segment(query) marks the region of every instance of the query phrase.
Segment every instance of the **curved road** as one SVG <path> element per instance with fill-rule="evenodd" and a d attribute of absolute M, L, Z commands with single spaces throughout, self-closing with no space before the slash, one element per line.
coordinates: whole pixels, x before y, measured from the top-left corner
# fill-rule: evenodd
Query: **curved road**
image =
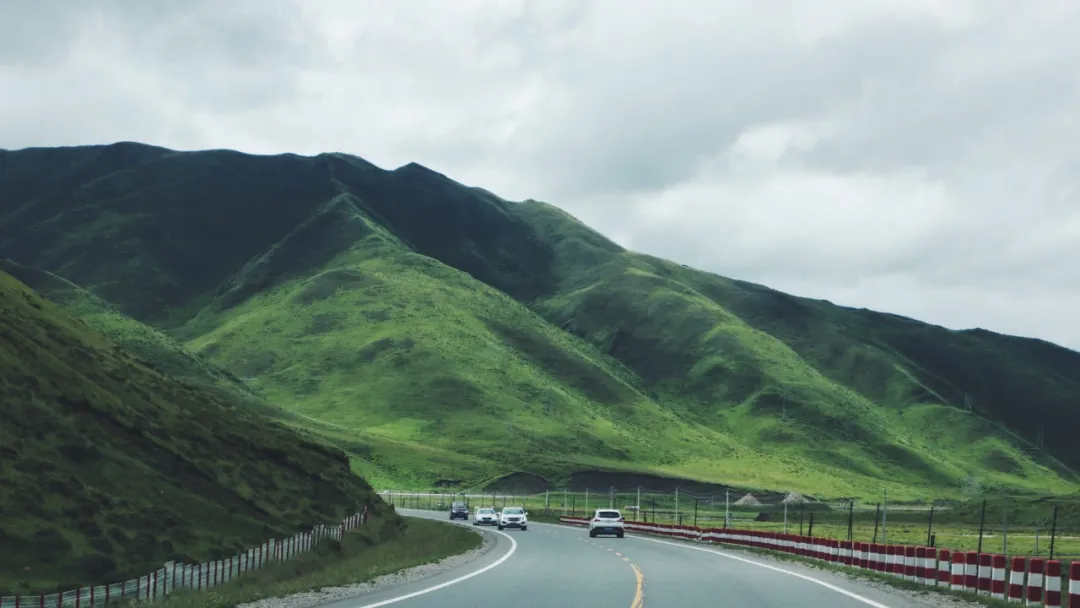
<path fill-rule="evenodd" d="M 765 561 L 739 551 L 628 534 L 625 538 L 604 537 L 590 539 L 586 529 L 531 522 L 527 531 L 482 529 L 496 537 L 496 545 L 481 558 L 459 567 L 416 582 L 325 605 L 334 608 L 414 608 L 436 606 L 443 608 L 484 608 L 504 606 L 519 608 L 585 607 L 605 608 L 751 606 L 758 608 L 916 608 L 926 606 L 834 574 L 788 562 Z M 446 514 L 400 509 L 402 515 L 445 520 Z"/>

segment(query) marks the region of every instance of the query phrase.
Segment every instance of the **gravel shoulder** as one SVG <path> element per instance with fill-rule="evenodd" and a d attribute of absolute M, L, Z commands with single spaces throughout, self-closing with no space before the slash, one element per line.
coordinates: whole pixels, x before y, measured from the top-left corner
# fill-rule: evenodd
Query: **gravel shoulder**
<path fill-rule="evenodd" d="M 267 598 L 253 602 L 238 605 L 237 608 L 311 608 L 360 598 L 366 595 L 421 581 L 460 567 L 465 566 L 489 553 L 497 544 L 496 536 L 484 530 L 472 530 L 483 537 L 482 543 L 479 547 L 458 555 L 451 556 L 436 562 L 405 569 L 397 572 L 380 576 L 363 583 L 335 587 L 331 587 L 274 598 Z"/>

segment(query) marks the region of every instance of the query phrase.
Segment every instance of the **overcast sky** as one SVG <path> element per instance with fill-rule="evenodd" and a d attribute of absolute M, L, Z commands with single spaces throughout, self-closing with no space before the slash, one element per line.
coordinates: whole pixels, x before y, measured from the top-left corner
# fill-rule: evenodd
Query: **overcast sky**
<path fill-rule="evenodd" d="M 955 328 L 980 327 L 1080 346 L 1080 85 L 1080 3 L 1070 0 L 985 0 L 645 1 L 319 0 L 110 0 L 0 0 L 0 148 L 141 141 L 180 149 L 230 148 L 259 153 L 343 151 L 390 168 L 414 161 L 514 200 L 536 198 L 558 205 L 627 247 L 805 296 L 903 314 Z"/>

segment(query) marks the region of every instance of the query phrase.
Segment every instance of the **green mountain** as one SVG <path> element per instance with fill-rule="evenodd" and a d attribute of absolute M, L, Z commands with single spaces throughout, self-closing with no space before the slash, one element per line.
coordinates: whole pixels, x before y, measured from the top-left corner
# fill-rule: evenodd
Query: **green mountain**
<path fill-rule="evenodd" d="M 876 496 L 887 486 L 892 497 L 956 496 L 973 485 L 1035 493 L 1075 491 L 1080 449 L 1069 433 L 1080 421 L 1070 396 L 1080 391 L 1080 354 L 1043 342 L 981 331 L 953 331 L 900 317 L 796 297 L 625 250 L 556 208 L 536 201 L 510 202 L 412 163 L 390 172 L 344 154 L 256 156 L 229 151 L 178 152 L 131 143 L 0 152 L 0 258 L 62 277 L 108 303 L 112 314 L 152 326 L 198 358 L 227 371 L 259 398 L 296 414 L 288 424 L 307 427 L 352 454 L 354 469 L 378 485 L 484 483 L 518 471 L 557 481 L 589 471 L 640 473 L 831 496 Z"/>
<path fill-rule="evenodd" d="M 376 518 L 395 518 L 362 479 L 351 473 L 346 454 L 273 421 L 247 403 L 226 399 L 228 393 L 205 390 L 201 384 L 181 381 L 158 370 L 0 270 L 0 436 L 0 595 L 38 592 L 133 578 L 172 560 L 203 561 L 231 555 L 271 538 L 288 536 L 317 523 L 332 523 L 368 504 Z"/>

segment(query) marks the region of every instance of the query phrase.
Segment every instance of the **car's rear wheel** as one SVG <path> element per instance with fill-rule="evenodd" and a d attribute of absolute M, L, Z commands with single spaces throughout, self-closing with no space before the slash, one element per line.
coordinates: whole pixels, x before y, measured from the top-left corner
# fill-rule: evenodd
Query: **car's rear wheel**
<path fill-rule="evenodd" d="M 524 524 L 521 528 L 522 531 L 526 531 L 527 530 L 527 526 L 524 526 Z"/>
<path fill-rule="evenodd" d="M 594 529 L 589 531 L 589 536 L 592 538 L 596 538 L 597 536 L 597 534 Z"/>
<path fill-rule="evenodd" d="M 624 531 L 621 530 L 616 532 L 616 536 L 619 538 L 623 538 L 624 536 Z"/>

